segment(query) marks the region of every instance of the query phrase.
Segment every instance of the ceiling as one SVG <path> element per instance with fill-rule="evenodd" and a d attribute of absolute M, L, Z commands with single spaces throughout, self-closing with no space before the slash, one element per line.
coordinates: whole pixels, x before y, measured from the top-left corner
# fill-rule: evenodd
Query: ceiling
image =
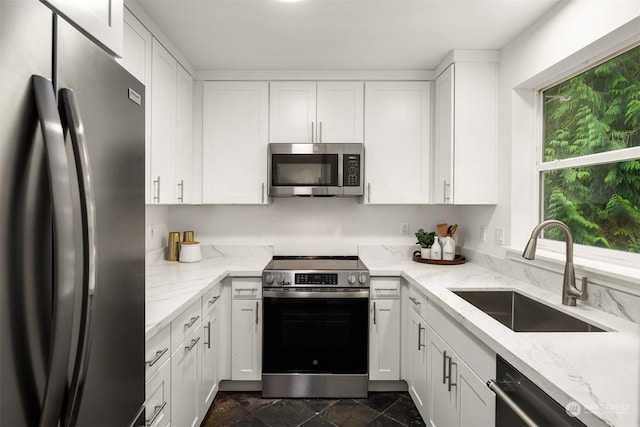
<path fill-rule="evenodd" d="M 197 70 L 433 70 L 452 49 L 500 49 L 555 5 L 560 0 L 304 0 L 296 2 L 285 2 L 274 0 L 132 0 L 147 14 Z"/>

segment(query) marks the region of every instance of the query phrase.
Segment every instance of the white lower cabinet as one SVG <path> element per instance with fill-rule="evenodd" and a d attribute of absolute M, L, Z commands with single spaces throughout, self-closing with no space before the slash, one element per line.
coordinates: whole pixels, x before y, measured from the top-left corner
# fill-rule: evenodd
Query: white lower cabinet
<path fill-rule="evenodd" d="M 200 414 L 200 393 L 201 389 L 200 372 L 200 364 L 202 340 L 201 333 L 202 326 L 200 323 L 175 351 L 171 356 L 171 417 L 172 425 L 179 426 L 191 427 L 200 425 L 201 421 Z"/>
<path fill-rule="evenodd" d="M 262 373 L 262 301 L 255 298 L 262 295 L 260 278 L 233 278 L 232 284 L 233 297 L 232 301 L 231 338 L 231 380 L 250 381 L 261 381 Z"/>
<path fill-rule="evenodd" d="M 427 335 L 427 329 L 426 322 L 414 310 L 410 310 L 409 320 L 410 322 L 409 328 L 408 353 L 408 361 L 409 365 L 408 378 L 409 393 L 424 420 L 428 419 L 428 413 L 427 388 L 428 376 Z"/>
<path fill-rule="evenodd" d="M 400 379 L 400 312 L 401 308 L 400 299 L 400 278 L 387 277 L 371 278 L 370 293 L 370 327 L 369 354 L 369 381 L 396 381 Z"/>
<path fill-rule="evenodd" d="M 449 427 L 490 426 L 495 425 L 495 395 L 486 385 L 487 380 L 495 377 L 495 354 L 485 345 L 459 325 L 441 309 L 430 301 L 413 285 L 405 284 L 402 289 L 403 295 L 402 305 L 403 315 L 402 344 L 402 376 L 407 382 L 410 396 L 426 424 L 432 427 Z"/>
<path fill-rule="evenodd" d="M 206 415 L 217 393 L 220 379 L 218 371 L 218 367 L 220 350 L 219 339 L 220 329 L 219 314 L 221 305 L 219 301 L 220 295 L 220 286 L 212 290 L 211 295 L 205 295 L 202 301 L 203 313 L 208 312 L 203 319 L 202 328 L 202 352 L 201 385 L 200 401 L 201 419 Z"/>
<path fill-rule="evenodd" d="M 472 426 L 476 425 L 489 426 L 495 425 L 495 396 L 483 380 L 476 375 L 471 369 L 435 331 L 430 330 L 429 337 L 429 386 L 428 390 L 429 402 L 429 426 Z"/>
<path fill-rule="evenodd" d="M 171 422 L 171 405 L 170 401 L 171 385 L 171 364 L 167 358 L 164 363 L 145 384 L 146 396 L 145 402 L 146 420 L 145 425 L 149 427 L 163 427 L 170 426 Z"/>

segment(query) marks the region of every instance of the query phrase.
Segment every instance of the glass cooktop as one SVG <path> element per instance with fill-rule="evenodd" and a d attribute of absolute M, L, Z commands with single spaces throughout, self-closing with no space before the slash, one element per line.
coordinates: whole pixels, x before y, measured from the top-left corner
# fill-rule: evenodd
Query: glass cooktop
<path fill-rule="evenodd" d="M 367 268 L 361 260 L 356 256 L 274 256 L 271 262 L 266 266 L 265 270 L 366 270 Z"/>

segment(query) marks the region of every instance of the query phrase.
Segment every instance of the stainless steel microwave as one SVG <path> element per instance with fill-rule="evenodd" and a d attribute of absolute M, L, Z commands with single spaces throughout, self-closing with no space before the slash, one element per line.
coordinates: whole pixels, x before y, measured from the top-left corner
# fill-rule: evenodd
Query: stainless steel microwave
<path fill-rule="evenodd" d="M 363 195 L 363 173 L 364 149 L 363 144 L 346 144 L 324 143 L 319 144 L 299 143 L 292 144 L 286 143 L 271 143 L 268 148 L 269 195 L 277 197 L 292 196 L 326 196 L 355 197 Z"/>

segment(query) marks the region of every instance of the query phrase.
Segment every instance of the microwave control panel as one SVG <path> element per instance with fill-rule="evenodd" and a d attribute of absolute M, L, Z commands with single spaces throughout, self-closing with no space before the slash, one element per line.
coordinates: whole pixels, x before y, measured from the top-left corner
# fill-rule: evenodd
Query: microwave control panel
<path fill-rule="evenodd" d="M 361 185 L 360 180 L 361 173 L 360 172 L 360 154 L 344 154 L 343 159 L 343 186 L 352 187 L 358 187 Z"/>

